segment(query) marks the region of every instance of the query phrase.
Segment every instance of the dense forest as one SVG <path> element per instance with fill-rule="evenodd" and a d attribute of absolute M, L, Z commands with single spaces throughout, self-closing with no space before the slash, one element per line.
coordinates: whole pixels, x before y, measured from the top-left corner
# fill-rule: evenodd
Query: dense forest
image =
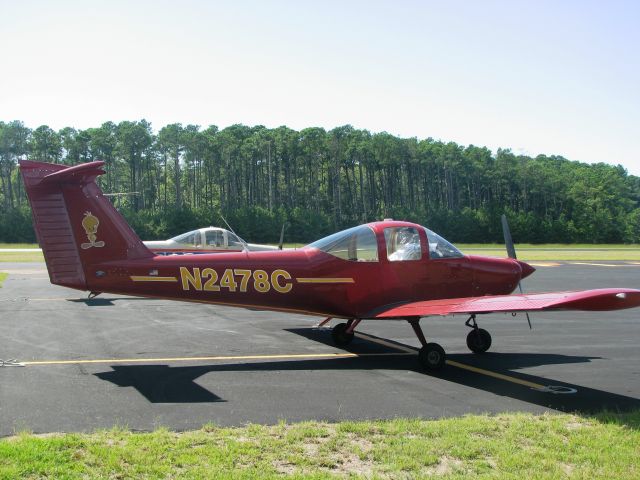
<path fill-rule="evenodd" d="M 69 127 L 56 131 L 45 125 L 32 129 L 18 121 L 0 122 L 0 242 L 34 241 L 30 212 L 17 166 L 18 159 L 27 159 L 67 164 L 104 160 L 106 173 L 99 180 L 104 193 L 114 193 L 113 201 L 143 239 L 162 239 L 202 225 L 223 225 L 222 214 L 247 241 L 276 242 L 283 222 L 287 225 L 285 241 L 306 242 L 342 228 L 387 217 L 410 220 L 429 226 L 454 242 L 502 242 L 499 215 L 507 213 L 516 242 L 640 243 L 640 177 L 628 175 L 623 167 L 570 161 L 558 156 L 523 157 L 503 148 L 492 154 L 490 149 L 428 139 L 405 138 L 343 126 L 327 131 L 319 127 L 296 131 L 284 126 L 273 129 L 235 125 L 223 129 L 176 124 L 166 125 L 156 133 L 148 121 L 105 122 L 101 127 L 79 130 Z"/>

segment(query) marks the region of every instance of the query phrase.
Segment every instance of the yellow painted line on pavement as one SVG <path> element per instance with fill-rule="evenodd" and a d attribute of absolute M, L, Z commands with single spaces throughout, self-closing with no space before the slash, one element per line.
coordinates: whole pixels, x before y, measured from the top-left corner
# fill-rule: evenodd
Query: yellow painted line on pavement
<path fill-rule="evenodd" d="M 177 357 L 143 358 L 84 359 L 68 360 L 45 360 L 20 362 L 25 366 L 73 365 L 94 364 L 117 364 L 173 362 L 222 361 L 257 360 L 292 360 L 315 359 L 333 359 L 367 357 L 375 357 L 409 355 L 414 355 L 418 352 L 414 348 L 397 344 L 357 332 L 357 336 L 368 341 L 397 350 L 397 352 L 387 353 L 366 353 L 360 354 L 347 352 L 343 353 L 289 354 L 257 355 L 211 356 Z M 446 360 L 447 365 L 534 389 L 545 389 L 543 385 L 484 369 L 468 365 L 452 360 Z"/>
<path fill-rule="evenodd" d="M 58 297 L 46 298 L 32 298 L 24 297 L 25 300 L 30 301 L 65 301 L 70 300 L 72 299 Z"/>
<path fill-rule="evenodd" d="M 537 267 L 555 267 L 563 265 L 561 263 L 553 262 L 525 262 L 532 266 Z"/>
<path fill-rule="evenodd" d="M 355 332 L 356 336 L 365 340 L 385 346 L 394 349 L 402 351 L 407 353 L 416 354 L 417 352 L 416 350 L 410 347 L 397 344 L 364 334 L 360 332 Z"/>
<path fill-rule="evenodd" d="M 166 363 L 209 361 L 270 360 L 293 360 L 316 359 L 342 359 L 349 358 L 395 356 L 415 355 L 416 351 L 408 347 L 404 348 L 378 339 L 366 338 L 366 339 L 385 346 L 392 347 L 402 351 L 390 353 L 365 353 L 361 354 L 349 353 L 288 354 L 258 355 L 214 356 L 139 358 L 88 359 L 62 360 L 52 360 L 30 361 L 20 362 L 25 366 L 83 365 L 92 364 L 117 364 Z M 468 365 L 452 360 L 446 360 L 447 365 L 467 370 L 472 372 L 535 389 L 545 389 L 543 385 Z"/>
<path fill-rule="evenodd" d="M 545 389 L 543 385 L 502 374 L 488 370 L 468 365 L 452 360 L 445 360 L 446 364 L 458 368 L 464 369 L 469 371 L 516 384 L 535 389 Z M 413 354 L 417 354 L 417 350 L 407 346 L 402 346 L 360 333 L 356 333 L 356 335 L 371 342 L 406 352 Z"/>
<path fill-rule="evenodd" d="M 475 367 L 451 360 L 446 360 L 446 364 L 452 366 L 495 378 L 517 384 L 531 388 L 538 389 L 544 389 L 545 386 L 535 383 L 502 374 L 495 372 Z"/>
<path fill-rule="evenodd" d="M 169 362 L 217 361 L 236 360 L 260 360 L 305 359 L 319 359 L 350 358 L 380 356 L 391 356 L 404 355 L 404 353 L 375 353 L 367 354 L 345 353 L 319 353 L 315 354 L 286 354 L 264 355 L 226 356 L 207 356 L 185 357 L 147 358 L 125 358 L 117 359 L 57 360 L 29 361 L 20 362 L 26 366 L 63 365 L 98 364 L 148 363 Z"/>

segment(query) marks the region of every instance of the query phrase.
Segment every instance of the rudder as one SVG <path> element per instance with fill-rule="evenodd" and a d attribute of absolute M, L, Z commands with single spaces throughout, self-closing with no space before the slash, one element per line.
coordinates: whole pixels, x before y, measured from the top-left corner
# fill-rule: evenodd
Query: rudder
<path fill-rule="evenodd" d="M 83 290 L 87 289 L 86 279 L 90 272 L 90 265 L 107 261 L 146 258 L 153 256 L 120 214 L 103 194 L 95 181 L 96 176 L 106 173 L 101 169 L 104 162 L 92 162 L 71 167 L 62 165 L 29 161 L 20 161 L 20 169 L 31 206 L 35 231 L 44 254 L 50 278 L 52 283 Z"/>

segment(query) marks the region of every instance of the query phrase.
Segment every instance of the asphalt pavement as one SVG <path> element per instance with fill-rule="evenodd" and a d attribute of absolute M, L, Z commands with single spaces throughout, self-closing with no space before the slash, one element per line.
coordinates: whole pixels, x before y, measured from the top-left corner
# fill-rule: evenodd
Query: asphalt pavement
<path fill-rule="evenodd" d="M 596 313 L 574 312 L 532 314 L 533 330 L 529 330 L 524 315 L 497 314 L 479 317 L 479 325 L 492 333 L 494 345 L 486 355 L 475 355 L 466 350 L 464 316 L 425 319 L 421 321 L 427 338 L 444 346 L 450 362 L 437 376 L 421 372 L 415 352 L 419 342 L 406 322 L 366 321 L 359 325 L 360 334 L 346 351 L 332 346 L 329 330 L 312 328 L 321 318 L 218 306 L 109 295 L 88 300 L 85 293 L 51 285 L 43 264 L 2 264 L 0 268 L 10 274 L 0 291 L 0 360 L 14 359 L 26 366 L 0 366 L 0 437 L 26 430 L 38 433 L 84 431 L 121 426 L 144 431 L 163 426 L 176 430 L 196 429 L 207 423 L 230 425 L 309 420 L 331 421 L 403 417 L 437 418 L 472 413 L 567 411 L 589 414 L 603 410 L 626 411 L 640 408 L 640 309 Z M 609 287 L 640 288 L 640 262 L 538 262 L 536 273 L 523 282 L 526 292 Z"/>

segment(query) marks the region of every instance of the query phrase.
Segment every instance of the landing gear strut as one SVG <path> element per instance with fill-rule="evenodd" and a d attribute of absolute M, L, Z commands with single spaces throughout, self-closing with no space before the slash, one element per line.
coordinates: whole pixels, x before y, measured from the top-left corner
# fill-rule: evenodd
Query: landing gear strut
<path fill-rule="evenodd" d="M 338 324 L 333 328 L 331 333 L 335 344 L 340 347 L 345 347 L 351 343 L 354 337 L 354 330 L 356 326 L 360 323 L 361 319 L 351 319 L 346 323 L 342 323 Z"/>
<path fill-rule="evenodd" d="M 480 354 L 485 352 L 490 348 L 492 341 L 491 335 L 485 330 L 478 327 L 475 318 L 475 314 L 472 314 L 464 324 L 472 329 L 467 336 L 466 341 L 468 348 L 474 353 Z"/>
<path fill-rule="evenodd" d="M 446 360 L 446 355 L 444 349 L 438 344 L 432 342 L 428 343 L 419 324 L 419 318 L 415 318 L 413 319 L 408 319 L 422 346 L 418 356 L 421 366 L 428 371 L 436 371 L 441 369 L 444 367 Z"/>

